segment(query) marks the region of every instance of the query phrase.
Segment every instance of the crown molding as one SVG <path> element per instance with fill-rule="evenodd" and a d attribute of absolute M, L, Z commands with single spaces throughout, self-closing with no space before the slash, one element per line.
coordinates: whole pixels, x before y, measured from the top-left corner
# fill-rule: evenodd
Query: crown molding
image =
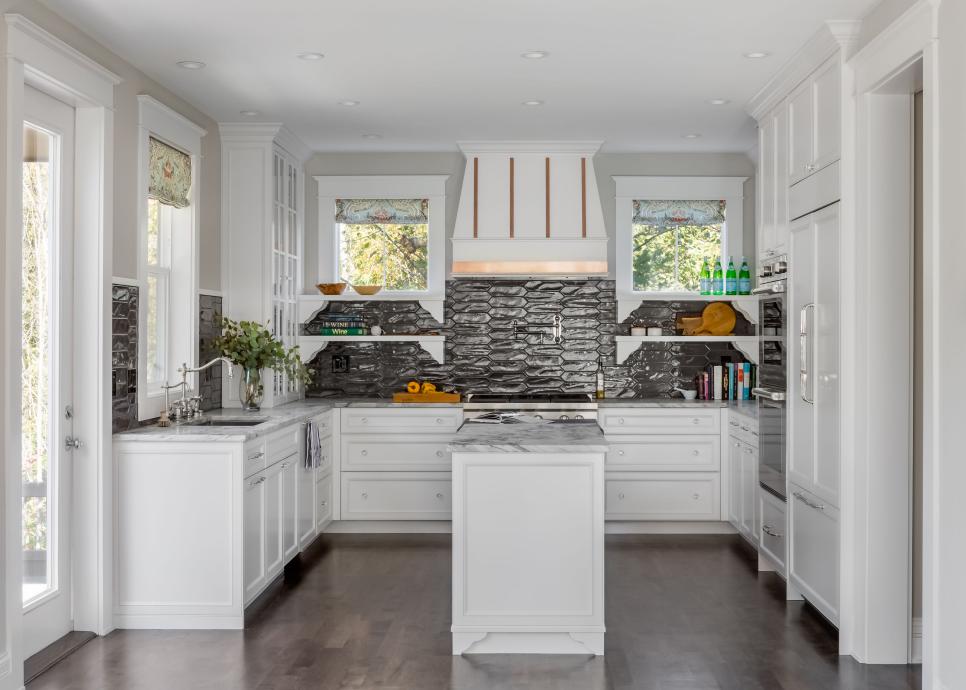
<path fill-rule="evenodd" d="M 150 95 L 140 93 L 137 97 L 141 109 L 139 115 L 139 124 L 143 125 L 144 113 L 145 109 L 152 109 L 177 122 L 178 124 L 187 128 L 194 132 L 199 138 L 203 137 L 207 134 L 207 130 L 197 124 L 179 112 L 159 101 Z"/>
<path fill-rule="evenodd" d="M 581 154 L 592 156 L 596 154 L 604 143 L 603 141 L 569 141 L 551 140 L 545 141 L 524 140 L 463 141 L 456 143 L 465 155 L 482 154 L 521 154 L 525 153 L 562 154 Z"/>
<path fill-rule="evenodd" d="M 839 51 L 846 59 L 854 46 L 861 26 L 861 20 L 832 20 L 825 23 L 781 68 L 749 102 L 746 107 L 746 112 L 758 122 L 823 63 Z"/>

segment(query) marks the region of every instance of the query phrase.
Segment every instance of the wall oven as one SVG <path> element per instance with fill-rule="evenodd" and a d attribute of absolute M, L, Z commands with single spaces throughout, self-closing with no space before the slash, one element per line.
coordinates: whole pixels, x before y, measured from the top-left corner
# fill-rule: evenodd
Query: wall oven
<path fill-rule="evenodd" d="M 786 500 L 786 451 L 787 421 L 785 401 L 786 395 L 787 345 L 786 283 L 787 275 L 785 257 L 780 257 L 773 262 L 764 266 L 755 293 L 759 295 L 759 323 L 760 333 L 758 378 L 757 385 L 752 391 L 758 402 L 759 432 L 759 482 L 762 487 L 782 500 Z"/>

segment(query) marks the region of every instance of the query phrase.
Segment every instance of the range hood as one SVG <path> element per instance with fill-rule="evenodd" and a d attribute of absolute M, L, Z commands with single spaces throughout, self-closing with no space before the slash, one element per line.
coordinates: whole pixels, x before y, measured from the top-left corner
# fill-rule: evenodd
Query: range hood
<path fill-rule="evenodd" d="M 607 239 L 592 159 L 602 142 L 518 141 L 490 142 L 461 142 L 459 146 L 467 159 L 453 238 L 452 276 L 518 277 L 523 276 L 587 277 L 607 275 Z"/>

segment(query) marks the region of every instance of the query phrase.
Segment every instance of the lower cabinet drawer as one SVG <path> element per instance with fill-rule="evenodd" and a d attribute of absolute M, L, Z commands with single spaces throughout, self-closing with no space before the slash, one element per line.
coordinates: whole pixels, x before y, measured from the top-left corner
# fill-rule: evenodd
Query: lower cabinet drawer
<path fill-rule="evenodd" d="M 780 499 L 763 489 L 759 488 L 761 525 L 759 548 L 772 562 L 777 567 L 780 574 L 785 575 L 787 538 L 786 504 Z"/>
<path fill-rule="evenodd" d="M 612 520 L 666 520 L 671 521 L 694 520 L 720 520 L 720 479 L 717 473 L 649 473 L 608 473 L 605 482 L 605 502 L 606 518 Z"/>
<path fill-rule="evenodd" d="M 458 407 L 432 407 L 428 408 L 406 407 L 397 408 L 360 408 L 356 409 L 346 408 L 341 411 L 342 433 L 453 433 L 459 428 L 462 422 L 462 409 Z"/>
<path fill-rule="evenodd" d="M 247 478 L 253 474 L 267 468 L 267 443 L 263 440 L 258 440 L 245 445 L 244 449 L 243 472 L 243 477 Z"/>
<path fill-rule="evenodd" d="M 640 470 L 677 472 L 682 471 L 718 471 L 720 467 L 720 437 L 707 435 L 703 436 L 615 436 L 607 439 L 610 445 L 606 460 L 607 468 L 611 470 Z"/>
<path fill-rule="evenodd" d="M 627 408 L 604 406 L 599 411 L 599 424 L 606 434 L 683 434 L 687 435 L 698 434 L 716 434 L 720 432 L 721 408 L 713 407 L 673 408 L 633 407 Z"/>
<path fill-rule="evenodd" d="M 341 520 L 450 520 L 452 511 L 452 485 L 450 472 L 343 472 L 341 476 Z"/>
<path fill-rule="evenodd" d="M 791 582 L 806 598 L 834 624 L 838 626 L 839 596 L 839 513 L 837 509 L 810 492 L 790 483 L 788 502 L 788 517 L 790 537 L 788 571 Z"/>
<path fill-rule="evenodd" d="M 317 511 L 316 524 L 321 525 L 325 524 L 331 519 L 333 511 L 333 476 L 331 473 L 318 479 L 316 491 Z"/>
<path fill-rule="evenodd" d="M 433 436 L 420 434 L 417 441 L 411 436 L 372 435 L 357 436 L 345 434 L 342 438 L 342 471 L 451 471 L 451 455 L 446 446 L 452 440 L 452 435 Z"/>

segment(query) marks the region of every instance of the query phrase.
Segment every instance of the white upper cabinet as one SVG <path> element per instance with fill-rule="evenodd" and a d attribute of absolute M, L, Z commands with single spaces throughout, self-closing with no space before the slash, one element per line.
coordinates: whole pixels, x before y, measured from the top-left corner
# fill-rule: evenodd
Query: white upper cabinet
<path fill-rule="evenodd" d="M 825 63 L 790 94 L 787 103 L 788 125 L 789 129 L 787 166 L 788 184 L 793 185 L 840 158 L 841 116 L 840 75 L 841 71 L 840 58 L 836 55 Z"/>
<path fill-rule="evenodd" d="M 783 104 L 764 117 L 759 125 L 758 220 L 758 240 L 757 245 L 760 258 L 764 260 L 787 253 L 788 233 L 788 191 L 787 164 L 788 111 Z"/>

